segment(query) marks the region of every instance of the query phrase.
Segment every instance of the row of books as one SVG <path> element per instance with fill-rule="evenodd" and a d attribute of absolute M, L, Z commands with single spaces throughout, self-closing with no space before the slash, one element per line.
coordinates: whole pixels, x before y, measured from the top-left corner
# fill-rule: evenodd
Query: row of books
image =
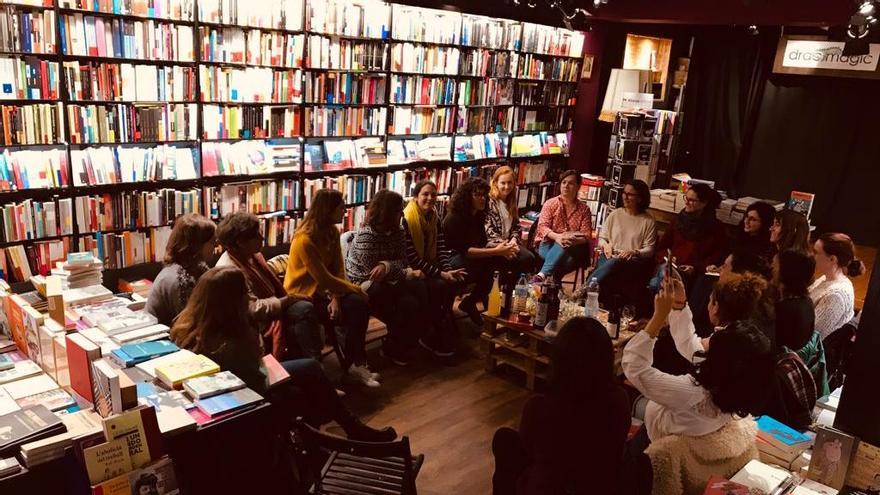
<path fill-rule="evenodd" d="M 0 57 L 0 99 L 57 99 L 60 79 L 58 62 L 52 62 L 29 56 L 24 57 Z"/>
<path fill-rule="evenodd" d="M 150 147 L 124 146 L 106 147 L 93 147 L 82 149 L 71 149 L 71 155 L 74 186 L 88 186 L 163 180 L 185 180 L 198 178 L 198 171 L 196 155 L 197 148 L 182 146 L 157 145 Z"/>
<path fill-rule="evenodd" d="M 570 133 L 562 133 L 550 134 L 546 132 L 518 136 L 513 136 L 511 144 L 511 156 L 533 156 L 549 154 L 567 154 L 570 140 Z"/>
<path fill-rule="evenodd" d="M 404 140 L 394 139 L 389 139 L 387 143 L 387 164 L 401 164 L 422 161 L 428 161 L 451 160 L 450 153 L 452 141 L 451 136 L 433 136 L 420 139 L 408 139 Z"/>
<path fill-rule="evenodd" d="M 89 62 L 65 61 L 63 65 L 66 92 L 69 99 L 81 101 L 91 100 L 102 101 L 148 102 L 165 101 L 191 101 L 196 99 L 196 82 L 195 69 L 191 67 L 121 64 L 102 62 Z"/>
<path fill-rule="evenodd" d="M 72 198 L 55 198 L 47 201 L 36 201 L 32 199 L 26 199 L 17 203 L 8 203 L 0 208 L 0 242 L 11 242 L 73 234 Z"/>
<path fill-rule="evenodd" d="M 7 146 L 45 144 L 53 144 L 65 142 L 64 133 L 64 123 L 61 112 L 61 103 L 54 104 L 6 105 L 0 106 L 0 135 L 2 135 L 2 144 Z"/>
<path fill-rule="evenodd" d="M 340 39 L 319 35 L 310 35 L 308 42 L 308 56 L 305 64 L 310 68 L 337 69 L 363 71 L 385 71 L 388 65 L 388 52 L 385 43 L 369 41 L 355 41 Z"/>
<path fill-rule="evenodd" d="M 308 3 L 308 10 L 306 16 L 307 30 L 319 33 L 369 38 L 383 39 L 388 38 L 391 9 L 388 4 L 369 0 L 315 0 Z"/>
<path fill-rule="evenodd" d="M 248 140 L 235 142 L 217 142 L 203 143 L 202 150 L 203 176 L 230 175 L 255 175 L 286 171 L 299 171 L 299 144 L 284 147 L 282 155 L 276 158 L 276 148 L 261 140 Z M 289 153 L 292 147 L 296 148 L 296 160 L 285 159 L 284 153 Z"/>
<path fill-rule="evenodd" d="M 194 61 L 194 49 L 193 30 L 192 26 L 171 24 L 152 20 L 144 21 L 134 21 L 122 19 L 110 19 L 80 14 L 61 15 L 59 26 L 61 51 L 65 55 L 103 57 L 111 57 L 135 59 L 190 62 Z"/>
<path fill-rule="evenodd" d="M 392 121 L 388 129 L 388 133 L 394 135 L 423 134 L 452 133 L 454 118 L 454 108 L 395 107 L 392 117 Z"/>
<path fill-rule="evenodd" d="M 294 137 L 301 134 L 301 114 L 299 108 L 287 106 L 238 106 L 202 105 L 203 139 L 255 139 L 273 137 Z"/>
<path fill-rule="evenodd" d="M 405 198 L 409 198 L 413 197 L 415 193 L 414 188 L 417 183 L 422 180 L 430 180 L 437 184 L 437 189 L 440 194 L 446 194 L 457 182 L 460 178 L 458 174 L 459 170 L 448 168 L 438 168 L 432 169 L 424 168 L 420 168 L 409 170 L 402 170 L 384 173 L 384 184 L 385 188 L 396 192 Z"/>
<path fill-rule="evenodd" d="M 171 233 L 171 226 L 162 226 L 146 229 L 142 231 L 129 231 L 118 233 L 96 233 L 90 236 L 82 236 L 77 238 L 75 246 L 77 251 L 90 252 L 98 259 L 103 260 L 105 269 L 119 269 L 145 263 L 161 262 L 164 258 L 166 246 Z"/>
<path fill-rule="evenodd" d="M 570 128 L 573 120 L 575 109 L 572 107 L 549 107 L 539 106 L 537 107 L 515 108 L 511 129 L 515 131 L 542 131 L 566 129 Z"/>
<path fill-rule="evenodd" d="M 435 43 L 455 44 L 459 42 L 461 30 L 461 14 L 449 11 L 414 7 L 397 4 L 393 4 L 393 13 L 392 38 L 396 40 Z"/>
<path fill-rule="evenodd" d="M 41 54 L 53 54 L 56 50 L 55 13 L 51 10 L 36 12 L 20 10 L 12 6 L 7 5 L 0 7 L 0 50 L 10 52 Z"/>
<path fill-rule="evenodd" d="M 474 133 L 499 132 L 512 129 L 513 123 L 513 118 L 515 113 L 508 105 L 496 108 L 483 108 L 459 107 L 457 113 L 456 132 L 461 133 Z"/>
<path fill-rule="evenodd" d="M 258 214 L 278 212 L 287 212 L 301 208 L 301 187 L 299 181 L 293 180 L 277 180 L 275 181 L 257 181 L 227 184 L 219 186 L 208 186 L 203 189 L 204 207 L 205 214 L 210 218 L 218 220 L 230 214 L 242 211 Z"/>
<path fill-rule="evenodd" d="M 143 17 L 150 17 L 158 19 L 169 19 L 187 21 L 193 20 L 194 4 L 193 0 L 152 0 L 148 2 L 137 1 L 83 0 L 59 0 L 59 7 L 65 9 L 82 9 L 82 10 Z"/>
<path fill-rule="evenodd" d="M 513 103 L 514 89 L 513 80 L 507 79 L 490 79 L 482 80 L 467 79 L 458 82 L 458 105 L 465 106 L 479 105 L 479 106 L 502 105 L 508 105 Z"/>
<path fill-rule="evenodd" d="M 352 73 L 322 72 L 320 73 L 308 73 L 305 80 L 305 100 L 310 103 L 341 104 L 384 104 L 386 100 L 386 86 L 387 78 L 382 76 L 375 76 Z"/>
<path fill-rule="evenodd" d="M 304 119 L 307 135 L 314 136 L 363 136 L 385 134 L 386 128 L 387 108 L 353 108 L 307 107 L 305 110 Z"/>
<path fill-rule="evenodd" d="M 312 172 L 346 169 L 356 167 L 380 166 L 386 164 L 384 148 L 381 138 L 370 137 L 351 140 L 326 140 L 323 144 L 307 143 L 305 149 L 304 172 Z"/>
<path fill-rule="evenodd" d="M 522 105 L 573 105 L 575 102 L 576 90 L 576 85 L 564 84 L 554 84 L 526 82 L 518 82 L 517 85 L 518 94 L 517 99 L 517 104 Z"/>
<path fill-rule="evenodd" d="M 56 262 L 66 259 L 71 243 L 71 237 L 45 241 L 39 241 L 26 245 L 15 245 L 0 249 L 0 279 L 9 282 L 27 282 L 34 273 L 46 275 Z"/>
<path fill-rule="evenodd" d="M 303 1 L 290 1 L 274 2 L 270 0 L 205 0 L 199 2 L 199 20 L 206 22 L 244 26 L 295 31 L 302 29 Z"/>
<path fill-rule="evenodd" d="M 315 193 L 320 189 L 334 189 L 342 192 L 346 204 L 364 203 L 369 202 L 377 191 L 384 189 L 383 176 L 363 175 L 341 175 L 339 176 L 328 177 L 313 179 L 305 179 L 303 182 L 303 188 L 305 196 L 305 208 L 308 209 L 311 205 L 311 201 Z"/>
<path fill-rule="evenodd" d="M 522 32 L 522 25 L 517 21 L 464 14 L 462 18 L 461 45 L 496 49 L 519 50 Z"/>
<path fill-rule="evenodd" d="M 257 29 L 246 31 L 240 28 L 222 27 L 200 27 L 201 49 L 201 60 L 205 62 L 222 62 L 240 64 L 261 65 L 297 68 L 302 67 L 302 63 L 305 39 L 304 35 L 261 31 Z"/>
<path fill-rule="evenodd" d="M 390 97 L 392 103 L 398 103 L 428 105 L 447 105 L 454 103 L 455 83 L 452 78 L 430 77 L 415 75 L 401 75 L 395 74 L 391 76 Z"/>
<path fill-rule="evenodd" d="M 523 37 L 521 50 L 526 52 L 574 57 L 581 57 L 586 36 L 582 32 L 529 23 L 523 23 Z"/>
<path fill-rule="evenodd" d="M 578 80 L 579 74 L 579 60 L 575 59 L 562 59 L 556 58 L 549 60 L 530 54 L 525 54 L 522 58 L 517 71 L 517 76 L 521 78 L 528 79 L 563 81 L 572 82 Z"/>
<path fill-rule="evenodd" d="M 456 136 L 454 142 L 453 157 L 454 161 L 465 161 L 490 158 L 506 157 L 509 144 L 509 135 L 505 134 L 487 133 L 489 134 L 477 134 L 469 136 Z"/>
<path fill-rule="evenodd" d="M 11 151 L 7 149 L 0 154 L 0 191 L 16 191 L 32 189 L 58 188 L 68 186 L 67 155 L 63 149 L 56 148 L 45 150 L 27 150 Z"/>
<path fill-rule="evenodd" d="M 70 139 L 72 143 L 122 143 L 195 140 L 197 135 L 197 104 L 153 104 L 149 105 L 105 104 L 103 105 L 66 105 L 67 117 L 70 128 Z"/>
<path fill-rule="evenodd" d="M 519 54 L 514 52 L 498 51 L 486 49 L 473 49 L 464 51 L 460 58 L 460 63 L 459 74 L 462 75 L 488 77 L 515 77 L 518 65 L 519 58 Z"/>
<path fill-rule="evenodd" d="M 411 43 L 393 43 L 391 50 L 391 70 L 397 72 L 445 75 L 454 75 L 458 73 L 460 51 L 458 47 L 435 46 L 429 46 Z"/>
<path fill-rule="evenodd" d="M 256 102 L 279 103 L 298 103 L 302 101 L 302 79 L 300 70 L 275 70 L 268 68 L 258 68 L 254 67 L 240 68 L 209 66 L 199 66 L 201 100 L 207 102 Z"/>
<path fill-rule="evenodd" d="M 77 230 L 79 234 L 170 225 L 181 214 L 201 212 L 201 191 L 194 189 L 182 191 L 171 189 L 161 189 L 156 191 L 123 191 L 116 193 L 106 193 L 101 195 L 79 196 L 74 199 Z"/>
<path fill-rule="evenodd" d="M 298 227 L 301 220 L 297 215 L 290 215 L 285 212 L 278 212 L 276 213 L 259 215 L 260 227 L 261 234 L 263 235 L 265 246 L 281 246 L 289 243 Z"/>

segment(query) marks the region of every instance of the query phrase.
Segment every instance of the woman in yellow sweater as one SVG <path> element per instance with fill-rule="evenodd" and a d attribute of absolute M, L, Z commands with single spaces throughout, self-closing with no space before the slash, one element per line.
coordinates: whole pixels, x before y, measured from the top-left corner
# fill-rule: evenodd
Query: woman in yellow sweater
<path fill-rule="evenodd" d="M 293 308 L 298 328 L 308 327 L 310 332 L 297 331 L 297 338 L 302 346 L 304 333 L 311 333 L 314 348 L 320 346 L 320 322 L 329 320 L 333 322 L 340 351 L 340 364 L 353 379 L 370 387 L 379 387 L 378 374 L 372 373 L 367 366 L 365 346 L 365 337 L 370 315 L 367 297 L 362 289 L 348 281 L 345 274 L 338 229 L 335 225 L 342 221 L 345 211 L 343 196 L 338 190 L 322 189 L 317 192 L 302 222 L 293 237 L 283 286 L 289 295 L 305 299 L 294 304 Z"/>

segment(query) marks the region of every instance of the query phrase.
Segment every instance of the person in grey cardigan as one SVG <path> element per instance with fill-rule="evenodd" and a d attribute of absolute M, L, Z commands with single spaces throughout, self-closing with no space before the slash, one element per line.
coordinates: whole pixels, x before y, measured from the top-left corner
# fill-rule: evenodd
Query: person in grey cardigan
<path fill-rule="evenodd" d="M 179 217 L 175 222 L 167 244 L 164 259 L 164 266 L 155 279 L 148 295 L 145 310 L 156 317 L 159 323 L 171 326 L 178 315 L 185 307 L 199 277 L 209 269 L 207 262 L 213 254 L 215 246 L 215 224 L 210 220 L 198 214 L 192 213 Z"/>
<path fill-rule="evenodd" d="M 382 190 L 375 195 L 368 208 L 364 224 L 355 234 L 346 256 L 346 274 L 353 283 L 360 285 L 368 295 L 372 312 L 387 325 L 389 336 L 384 342 L 382 351 L 394 364 L 405 365 L 408 361 L 407 353 L 416 343 L 419 315 L 427 300 L 427 289 L 424 283 L 424 275 L 420 270 L 409 268 L 406 256 L 405 236 L 401 226 L 404 199 L 394 191 Z"/>

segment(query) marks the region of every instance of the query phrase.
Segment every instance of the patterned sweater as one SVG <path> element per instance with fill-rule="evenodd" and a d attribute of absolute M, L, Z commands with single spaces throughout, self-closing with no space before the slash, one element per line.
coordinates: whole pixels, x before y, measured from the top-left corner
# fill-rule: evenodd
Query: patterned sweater
<path fill-rule="evenodd" d="M 488 208 L 486 214 L 485 228 L 488 241 L 488 246 L 495 246 L 511 239 L 515 239 L 521 241 L 522 228 L 517 218 L 510 218 L 510 227 L 505 232 L 502 208 L 505 208 L 504 203 L 498 200 L 490 199 L 488 202 Z"/>
<path fill-rule="evenodd" d="M 371 270 L 381 263 L 385 263 L 387 270 L 385 281 L 393 283 L 405 278 L 407 267 L 405 236 L 402 228 L 387 234 L 377 232 L 370 225 L 363 225 L 356 233 L 347 253 L 345 263 L 346 273 L 352 282 L 359 284 L 369 279 Z"/>
<path fill-rule="evenodd" d="M 208 266 L 203 263 L 190 270 L 186 269 L 181 265 L 173 263 L 163 267 L 155 279 L 147 299 L 145 310 L 156 317 L 159 323 L 171 326 L 175 318 L 185 307 L 199 276 L 208 270 Z"/>
<path fill-rule="evenodd" d="M 448 271 L 452 270 L 450 263 L 450 252 L 446 246 L 443 230 L 439 225 L 438 220 L 437 233 L 437 259 L 432 262 L 425 259 L 419 256 L 412 239 L 407 222 L 403 220 L 402 225 L 406 240 L 406 260 L 411 268 L 422 271 L 425 276 L 430 277 L 438 277 L 441 271 Z"/>

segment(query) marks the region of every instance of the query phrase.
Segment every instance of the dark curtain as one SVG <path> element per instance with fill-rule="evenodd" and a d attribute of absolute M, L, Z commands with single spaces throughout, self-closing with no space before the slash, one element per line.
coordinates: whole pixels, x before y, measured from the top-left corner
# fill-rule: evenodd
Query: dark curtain
<path fill-rule="evenodd" d="M 876 245 L 880 240 L 880 194 L 877 189 L 880 182 L 880 100 L 877 96 L 880 81 L 809 76 L 774 76 L 768 84 L 760 108 L 760 117 L 755 128 L 753 148 L 742 178 L 742 190 L 759 197 L 786 199 L 793 189 L 817 194 L 810 220 L 820 231 L 837 231 L 849 234 L 860 244 Z"/>
<path fill-rule="evenodd" d="M 778 30 L 763 29 L 760 35 L 752 35 L 739 28 L 709 28 L 695 33 L 687 84 L 682 108 L 684 123 L 679 145 L 676 172 L 689 172 L 692 176 L 716 181 L 717 187 L 735 194 L 751 147 L 751 138 L 767 78 L 771 69 Z"/>

